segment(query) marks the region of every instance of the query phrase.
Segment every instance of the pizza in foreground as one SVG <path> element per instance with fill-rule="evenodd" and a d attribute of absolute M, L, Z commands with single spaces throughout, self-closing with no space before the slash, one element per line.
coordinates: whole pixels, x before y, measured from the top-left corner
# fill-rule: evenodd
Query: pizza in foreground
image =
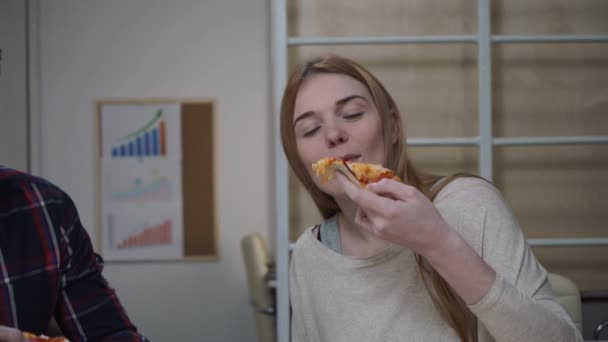
<path fill-rule="evenodd" d="M 43 335 L 37 335 L 27 332 L 23 332 L 22 334 L 28 342 L 69 342 L 69 340 L 64 337 L 50 337 Z"/>
<path fill-rule="evenodd" d="M 319 160 L 312 165 L 313 171 L 326 182 L 335 177 L 335 172 L 337 171 L 342 173 L 354 183 L 364 187 L 365 185 L 376 182 L 386 178 L 401 181 L 394 173 L 392 170 L 382 167 L 381 165 L 357 162 L 350 162 L 337 158 L 327 157 Z"/>

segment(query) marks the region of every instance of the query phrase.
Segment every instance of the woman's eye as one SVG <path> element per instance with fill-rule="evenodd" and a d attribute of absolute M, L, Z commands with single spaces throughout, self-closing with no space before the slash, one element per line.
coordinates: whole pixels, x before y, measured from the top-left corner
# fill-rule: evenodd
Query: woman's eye
<path fill-rule="evenodd" d="M 357 112 L 359 113 L 347 114 L 343 115 L 343 119 L 344 118 L 348 120 L 351 120 L 356 119 L 362 116 L 363 114 L 363 112 Z"/>
<path fill-rule="evenodd" d="M 320 128 L 320 126 L 319 126 L 315 128 L 307 131 L 307 132 L 304 133 L 304 137 L 309 137 L 315 134 Z"/>

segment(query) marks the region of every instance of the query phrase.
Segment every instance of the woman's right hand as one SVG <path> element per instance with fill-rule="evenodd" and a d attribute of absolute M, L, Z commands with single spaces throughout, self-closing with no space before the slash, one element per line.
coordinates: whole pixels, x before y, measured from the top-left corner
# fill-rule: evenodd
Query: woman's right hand
<path fill-rule="evenodd" d="M 354 222 L 383 240 L 404 246 L 428 258 L 435 250 L 443 250 L 443 244 L 447 243 L 446 236 L 455 231 L 443 218 L 437 209 L 427 197 L 414 187 L 389 179 L 383 179 L 376 183 L 368 184 L 364 189 L 353 184 L 342 173 L 337 173 L 336 177 L 347 195 L 358 207 Z"/>
<path fill-rule="evenodd" d="M 19 329 L 0 325 L 0 342 L 27 342 L 27 340 Z"/>

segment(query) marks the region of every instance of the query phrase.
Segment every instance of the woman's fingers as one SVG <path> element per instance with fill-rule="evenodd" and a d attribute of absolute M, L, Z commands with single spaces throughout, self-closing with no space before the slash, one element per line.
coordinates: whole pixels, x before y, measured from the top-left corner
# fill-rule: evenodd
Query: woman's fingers
<path fill-rule="evenodd" d="M 366 188 L 369 191 L 378 195 L 391 198 L 395 200 L 406 201 L 411 200 L 415 196 L 418 191 L 417 189 L 409 185 L 404 184 L 391 179 L 384 179 L 376 183 L 369 184 Z"/>
<path fill-rule="evenodd" d="M 385 197 L 379 196 L 376 194 L 356 186 L 349 181 L 345 176 L 340 173 L 336 173 L 336 177 L 351 200 L 364 209 L 365 212 L 369 214 L 370 211 L 378 213 L 384 213 L 389 208 L 394 207 L 394 200 Z"/>
<path fill-rule="evenodd" d="M 371 230 L 373 229 L 372 224 L 369 217 L 362 208 L 358 208 L 355 217 L 355 223 L 364 228 L 364 229 Z"/>

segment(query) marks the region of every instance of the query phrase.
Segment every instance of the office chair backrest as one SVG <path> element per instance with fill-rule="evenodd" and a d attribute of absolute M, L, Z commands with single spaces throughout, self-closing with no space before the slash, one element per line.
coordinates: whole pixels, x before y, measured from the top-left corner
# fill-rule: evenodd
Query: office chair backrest
<path fill-rule="evenodd" d="M 266 276 L 269 270 L 271 259 L 267 245 L 261 234 L 257 233 L 253 233 L 247 235 L 242 238 L 241 243 L 248 283 L 251 301 L 255 314 L 258 342 L 271 342 L 275 341 L 275 324 L 274 301 L 266 281 Z"/>
<path fill-rule="evenodd" d="M 548 273 L 548 279 L 551 284 L 559 302 L 568 313 L 576 325 L 576 326 L 582 333 L 582 306 L 580 294 L 577 286 L 572 281 L 565 277 L 554 273 Z"/>

